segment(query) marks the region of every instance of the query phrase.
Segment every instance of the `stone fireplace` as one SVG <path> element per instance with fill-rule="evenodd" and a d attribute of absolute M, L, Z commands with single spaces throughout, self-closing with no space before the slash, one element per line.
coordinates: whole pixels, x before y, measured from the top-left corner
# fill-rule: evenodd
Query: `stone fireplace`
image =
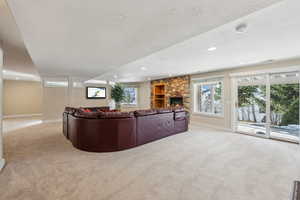
<path fill-rule="evenodd" d="M 165 108 L 174 106 L 178 105 L 183 106 L 186 110 L 190 110 L 190 100 L 191 96 L 190 89 L 190 76 L 181 76 L 179 77 L 175 77 L 157 80 L 151 81 L 151 107 L 153 108 L 157 108 L 157 103 L 155 102 L 159 99 L 165 99 L 160 102 L 163 102 L 163 106 L 159 105 L 161 107 L 165 107 Z M 163 86 L 163 95 L 159 90 L 157 93 L 157 87 L 159 86 Z"/>

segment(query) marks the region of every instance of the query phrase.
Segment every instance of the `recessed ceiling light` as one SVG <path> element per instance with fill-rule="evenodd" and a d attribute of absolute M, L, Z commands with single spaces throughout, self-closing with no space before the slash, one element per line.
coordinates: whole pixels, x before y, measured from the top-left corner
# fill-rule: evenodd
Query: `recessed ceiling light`
<path fill-rule="evenodd" d="M 4 73 L 6 73 L 6 70 L 3 70 Z"/>
<path fill-rule="evenodd" d="M 144 71 L 148 70 L 147 69 L 146 67 L 141 67 L 140 69 Z"/>
<path fill-rule="evenodd" d="M 237 25 L 235 29 L 237 33 L 244 33 L 246 30 L 248 26 L 246 23 L 242 23 L 238 25 Z"/>
<path fill-rule="evenodd" d="M 213 47 L 208 48 L 208 51 L 215 51 L 217 48 L 213 46 Z"/>
<path fill-rule="evenodd" d="M 119 77 L 116 75 L 112 76 L 116 79 Z"/>
<path fill-rule="evenodd" d="M 119 17 L 121 20 L 124 20 L 128 17 L 126 15 L 122 14 L 120 14 Z"/>

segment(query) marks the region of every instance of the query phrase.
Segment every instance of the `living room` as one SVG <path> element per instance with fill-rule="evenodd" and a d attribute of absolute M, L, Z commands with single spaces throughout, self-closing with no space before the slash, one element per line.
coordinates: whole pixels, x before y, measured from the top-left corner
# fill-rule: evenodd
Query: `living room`
<path fill-rule="evenodd" d="M 1 96 L 0 173 L 0 199 L 221 199 L 299 199 L 300 195 L 300 156 L 300 116 L 299 112 L 300 70 L 300 22 L 299 13 L 300 3 L 294 0 L 230 1 L 223 5 L 216 1 L 168 1 L 163 2 L 133 1 L 106 2 L 102 1 L 34 1 L 0 0 L 0 64 L 2 72 Z"/>

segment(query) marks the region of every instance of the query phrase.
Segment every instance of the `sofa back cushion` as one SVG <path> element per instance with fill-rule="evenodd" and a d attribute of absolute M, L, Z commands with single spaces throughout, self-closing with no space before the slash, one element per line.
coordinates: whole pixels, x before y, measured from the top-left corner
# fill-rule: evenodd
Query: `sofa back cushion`
<path fill-rule="evenodd" d="M 184 111 L 180 111 L 182 112 L 174 112 L 174 120 L 185 120 L 187 117 L 187 113 Z"/>
<path fill-rule="evenodd" d="M 101 113 L 102 112 L 88 112 L 81 110 L 83 109 L 78 109 L 73 115 L 76 117 L 90 119 L 96 119 L 100 117 Z"/>
<path fill-rule="evenodd" d="M 175 112 L 181 112 L 185 111 L 184 107 L 175 107 L 171 109 Z"/>
<path fill-rule="evenodd" d="M 174 130 L 174 113 L 172 112 L 170 113 L 165 113 L 152 115 L 148 115 L 136 117 L 137 129 L 137 144 L 139 145 L 147 143 L 161 138 L 166 137 L 173 134 Z"/>
<path fill-rule="evenodd" d="M 99 118 L 104 119 L 114 119 L 129 118 L 134 118 L 134 114 L 131 112 L 102 112 L 99 116 Z"/>
<path fill-rule="evenodd" d="M 171 113 L 172 111 L 172 109 L 168 108 L 163 108 L 161 109 L 157 109 L 157 113 L 159 114 L 166 113 Z"/>
<path fill-rule="evenodd" d="M 141 116 L 145 116 L 157 114 L 157 110 L 151 109 L 148 109 L 144 110 L 138 110 L 134 111 L 134 115 L 137 117 Z"/>

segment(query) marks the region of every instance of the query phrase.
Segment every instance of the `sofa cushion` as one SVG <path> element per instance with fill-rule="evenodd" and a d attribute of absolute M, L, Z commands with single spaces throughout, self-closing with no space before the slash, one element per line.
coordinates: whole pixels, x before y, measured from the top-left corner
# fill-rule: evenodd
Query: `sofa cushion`
<path fill-rule="evenodd" d="M 152 109 L 148 109 L 146 110 L 140 110 L 134 111 L 134 115 L 137 116 L 144 116 L 157 114 L 157 111 Z"/>
<path fill-rule="evenodd" d="M 163 108 L 161 109 L 157 109 L 157 113 L 161 114 L 162 113 L 171 113 L 172 111 L 172 109 L 168 108 Z"/>
<path fill-rule="evenodd" d="M 187 113 L 184 111 L 180 111 L 182 112 L 174 112 L 174 120 L 185 120 L 187 117 Z"/>
<path fill-rule="evenodd" d="M 96 119 L 100 117 L 101 113 L 102 112 L 86 112 L 81 110 L 83 109 L 78 109 L 73 115 L 76 117 L 90 119 Z"/>
<path fill-rule="evenodd" d="M 98 116 L 102 119 L 113 119 L 128 118 L 134 118 L 134 114 L 131 112 L 103 112 Z"/>
<path fill-rule="evenodd" d="M 114 109 L 112 110 L 99 110 L 97 111 L 106 112 L 120 112 L 120 110 Z"/>

